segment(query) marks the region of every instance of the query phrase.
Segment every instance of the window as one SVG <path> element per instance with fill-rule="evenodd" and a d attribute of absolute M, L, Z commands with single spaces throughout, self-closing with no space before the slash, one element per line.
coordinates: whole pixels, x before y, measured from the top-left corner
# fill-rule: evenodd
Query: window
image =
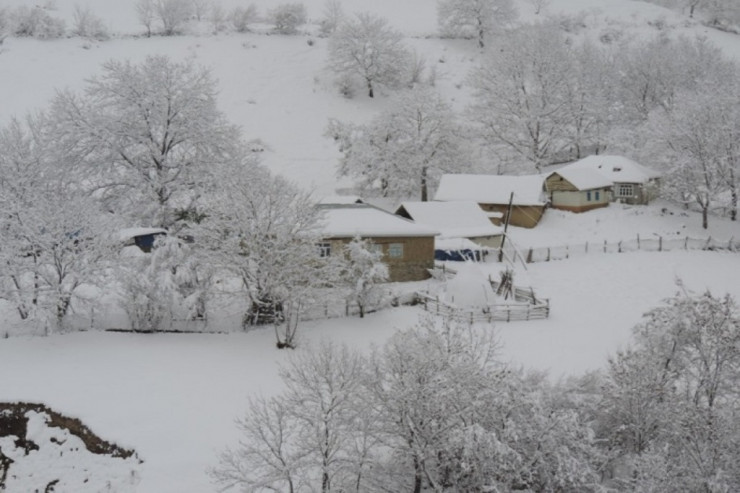
<path fill-rule="evenodd" d="M 388 249 L 388 256 L 391 258 L 403 258 L 403 244 L 401 243 L 390 243 Z"/>
<path fill-rule="evenodd" d="M 320 258 L 325 258 L 330 256 L 331 254 L 331 244 L 327 242 L 323 242 L 317 244 L 318 253 Z"/>
<path fill-rule="evenodd" d="M 617 196 L 620 197 L 631 197 L 634 195 L 633 186 L 632 184 L 619 184 L 617 190 Z"/>
<path fill-rule="evenodd" d="M 591 191 L 587 191 L 586 193 L 587 201 L 591 201 Z"/>
<path fill-rule="evenodd" d="M 595 200 L 598 201 L 600 200 L 600 191 L 595 191 Z"/>
<path fill-rule="evenodd" d="M 383 252 L 382 246 L 381 244 L 373 243 L 368 243 L 367 247 L 368 251 L 374 253 L 379 253 L 381 256 Z"/>

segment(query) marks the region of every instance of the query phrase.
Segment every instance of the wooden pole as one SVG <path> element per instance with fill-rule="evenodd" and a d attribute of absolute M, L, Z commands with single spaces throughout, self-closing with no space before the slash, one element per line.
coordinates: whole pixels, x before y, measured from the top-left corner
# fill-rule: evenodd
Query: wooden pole
<path fill-rule="evenodd" d="M 512 211 L 513 201 L 513 197 L 514 193 L 511 191 L 510 197 L 509 204 L 508 204 L 504 227 L 504 232 L 501 243 L 498 261 L 501 262 L 503 261 L 504 246 L 507 235 L 508 226 L 509 224 Z"/>

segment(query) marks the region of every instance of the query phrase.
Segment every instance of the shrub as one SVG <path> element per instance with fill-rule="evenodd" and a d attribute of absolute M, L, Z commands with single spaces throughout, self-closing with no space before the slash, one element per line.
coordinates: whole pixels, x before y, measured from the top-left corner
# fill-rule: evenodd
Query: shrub
<path fill-rule="evenodd" d="M 53 17 L 45 10 L 39 7 L 30 8 L 26 6 L 20 6 L 12 12 L 11 16 L 12 32 L 15 36 L 24 37 L 31 37 L 43 39 L 47 39 L 58 38 L 64 35 L 65 29 L 65 25 L 63 20 Z"/>
<path fill-rule="evenodd" d="M 291 4 L 282 4 L 277 6 L 270 14 L 270 18 L 275 26 L 275 30 L 282 34 L 293 34 L 297 32 L 297 27 L 307 22 L 307 14 L 305 6 L 299 3 L 293 3 Z"/>

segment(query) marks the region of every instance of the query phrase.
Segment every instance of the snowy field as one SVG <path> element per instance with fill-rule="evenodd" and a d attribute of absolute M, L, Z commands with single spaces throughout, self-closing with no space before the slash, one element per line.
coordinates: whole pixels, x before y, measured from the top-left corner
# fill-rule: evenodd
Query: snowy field
<path fill-rule="evenodd" d="M 104 439 L 136 450 L 143 462 L 134 473 L 111 485 L 109 491 L 155 493 L 194 493 L 214 491 L 205 470 L 216 464 L 219 451 L 236 441 L 234 421 L 245 409 L 248 396 L 280 392 L 277 369 L 291 354 L 276 350 L 271 328 L 244 333 L 205 335 L 134 335 L 94 331 L 37 338 L 17 337 L 0 340 L 0 401 L 39 401 L 65 414 L 77 417 Z M 92 0 L 87 4 L 108 23 L 114 38 L 100 43 L 73 38 L 50 41 L 8 38 L 0 46 L 0 125 L 35 109 L 43 109 L 59 88 L 81 89 L 85 79 L 99 72 L 100 64 L 111 59 L 141 60 L 148 55 L 165 54 L 175 59 L 191 58 L 211 68 L 219 82 L 219 106 L 230 120 L 240 125 L 247 140 L 258 139 L 265 146 L 264 163 L 322 197 L 348 185 L 335 179 L 336 147 L 322 134 L 328 118 L 359 122 L 369 120 L 387 104 L 387 97 L 344 99 L 338 94 L 325 70 L 326 42 L 310 33 L 288 37 L 253 33 L 212 35 L 202 27 L 187 36 L 144 38 L 134 15 L 133 0 Z M 740 253 L 677 251 L 657 253 L 595 254 L 562 261 L 532 264 L 517 270 L 515 282 L 535 287 L 538 296 L 549 298 L 552 309 L 549 320 L 489 326 L 501 340 L 501 358 L 514 364 L 549 371 L 553 378 L 601 368 L 609 354 L 629 342 L 630 330 L 646 310 L 680 290 L 675 281 L 682 280 L 687 289 L 740 296 Z M 699 217 L 662 203 L 648 208 L 616 206 L 579 215 L 550 210 L 536 230 L 512 229 L 511 236 L 519 248 L 656 237 L 712 237 L 725 240 L 740 239 L 740 225 L 711 217 L 709 231 L 701 230 Z M 410 37 L 406 40 L 438 68 L 438 89 L 460 109 L 468 100 L 465 76 L 479 54 L 473 43 L 437 39 L 434 2 L 427 0 L 345 0 L 346 12 L 371 11 L 384 16 Z M 632 36 L 652 37 L 658 32 L 650 25 L 661 19 L 672 34 L 703 35 L 723 48 L 728 55 L 740 59 L 740 37 L 712 31 L 678 13 L 630 0 L 552 0 L 546 15 L 582 13 L 586 36 L 617 27 Z M 416 307 L 402 307 L 369 315 L 364 319 L 337 319 L 304 323 L 300 329 L 298 352 L 327 339 L 365 351 L 382 342 L 397 329 L 413 325 L 424 312 Z M 58 15 L 70 21 L 76 0 L 52 1 Z M 305 1 L 311 19 L 320 17 L 324 0 Z M 518 1 L 523 21 L 535 19 L 530 3 Z M 262 12 L 272 6 L 275 0 L 255 0 Z M 3 0 L 3 6 L 22 4 L 25 0 Z M 483 266 L 495 276 L 500 264 Z M 223 0 L 227 9 L 240 2 Z M 50 463 L 38 464 L 40 474 Z"/>

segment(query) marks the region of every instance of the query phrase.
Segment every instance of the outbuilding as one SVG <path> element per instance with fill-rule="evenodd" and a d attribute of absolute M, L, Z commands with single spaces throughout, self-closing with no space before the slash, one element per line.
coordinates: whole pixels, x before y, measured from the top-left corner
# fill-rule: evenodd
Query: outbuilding
<path fill-rule="evenodd" d="M 441 177 L 439 186 L 435 197 L 435 201 L 474 201 L 486 213 L 490 221 L 496 225 L 503 225 L 508 221 L 510 225 L 528 228 L 533 228 L 538 224 L 546 208 L 546 201 L 544 196 L 543 187 L 544 175 L 524 175 L 520 176 L 502 175 L 446 174 Z M 509 209 L 510 200 L 512 205 L 510 214 Z"/>
<path fill-rule="evenodd" d="M 552 208 L 566 210 L 574 212 L 582 212 L 609 205 L 612 186 L 611 181 L 599 173 L 587 168 L 573 168 L 565 167 L 552 173 L 545 179 L 545 189 L 549 196 Z"/>

